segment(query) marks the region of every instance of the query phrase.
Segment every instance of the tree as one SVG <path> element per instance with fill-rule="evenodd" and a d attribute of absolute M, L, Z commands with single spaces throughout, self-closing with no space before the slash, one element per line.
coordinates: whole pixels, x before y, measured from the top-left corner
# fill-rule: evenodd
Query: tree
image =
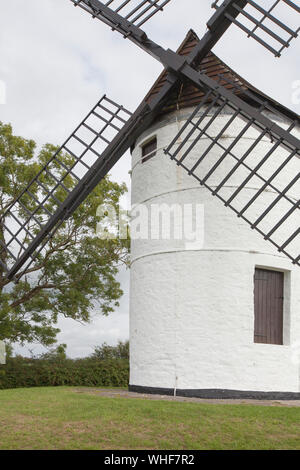
<path fill-rule="evenodd" d="M 91 358 L 96 359 L 102 360 L 113 359 L 124 359 L 128 360 L 129 358 L 129 341 L 124 341 L 126 342 L 119 341 L 117 345 L 115 346 L 108 345 L 107 343 L 104 343 L 100 346 L 94 348 L 94 352 L 92 353 Z"/>
<path fill-rule="evenodd" d="M 0 267 L 0 339 L 10 342 L 38 342 L 47 346 L 56 342 L 56 336 L 59 331 L 55 326 L 60 316 L 87 323 L 93 310 L 108 316 L 118 304 L 122 291 L 116 277 L 121 264 L 128 264 L 129 244 L 128 240 L 98 238 L 95 234 L 96 223 L 102 220 L 96 216 L 97 206 L 104 204 L 113 205 L 117 212 L 119 199 L 126 191 L 126 186 L 117 184 L 106 176 L 68 220 L 64 222 L 51 240 L 39 254 L 34 263 L 16 275 L 17 283 L 8 281 Z M 7 242 L 6 229 L 13 221 L 3 215 L 8 207 L 21 191 L 50 159 L 57 147 L 47 144 L 38 152 L 35 142 L 13 135 L 12 126 L 0 122 L 0 213 L 3 222 L 0 226 L 0 242 L 6 247 Z M 64 169 L 54 159 L 49 168 L 51 175 L 43 173 L 39 178 L 43 186 L 32 185 L 30 190 L 36 198 L 53 186 L 53 174 L 57 179 L 62 176 Z M 19 220 L 24 221 L 28 216 L 23 206 L 33 211 L 37 206 L 35 198 L 30 198 L 25 193 L 22 203 L 14 215 Z M 58 201 L 63 201 L 66 195 L 61 187 L 54 192 L 54 197 L 47 202 L 47 208 L 53 211 Z M 33 235 L 37 234 L 45 216 L 41 211 L 37 211 L 35 217 L 29 228 Z M 66 190 L 71 190 L 77 182 L 70 174 L 63 179 Z M 11 250 L 2 250 L 1 261 L 8 265 L 12 263 Z M 74 158 L 66 153 L 60 153 L 59 160 L 69 167 Z M 27 247 L 31 238 L 24 232 L 23 242 Z"/>
<path fill-rule="evenodd" d="M 67 358 L 66 350 L 68 345 L 64 344 L 60 344 L 56 347 L 51 349 L 47 352 L 39 355 L 39 356 L 34 358 L 39 359 L 46 360 L 54 362 L 61 361 L 65 361 Z"/>

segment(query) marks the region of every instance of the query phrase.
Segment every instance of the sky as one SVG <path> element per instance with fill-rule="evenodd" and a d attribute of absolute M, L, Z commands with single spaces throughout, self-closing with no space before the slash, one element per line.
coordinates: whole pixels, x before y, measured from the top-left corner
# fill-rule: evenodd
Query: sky
<path fill-rule="evenodd" d="M 79 8 L 75 8 L 70 0 L 11 0 L 0 4 L 0 99 L 5 94 L 5 102 L 0 105 L 0 120 L 5 123 L 11 122 L 15 134 L 35 140 L 39 147 L 45 143 L 61 144 L 105 92 L 111 99 L 132 111 L 137 107 L 162 70 L 162 66 L 151 57 L 102 23 L 96 20 Z M 277 59 L 253 40 L 249 39 L 233 25 L 213 51 L 239 74 L 259 89 L 300 114 L 300 95 L 299 42 L 294 41 L 281 58 Z M 58 336 L 58 343 L 67 343 L 67 354 L 71 357 L 82 357 L 91 354 L 94 348 L 105 342 L 112 345 L 129 338 L 129 271 L 124 269 L 119 276 L 124 295 L 117 310 L 108 317 L 94 316 L 90 324 L 83 325 L 72 320 L 62 319 L 58 325 L 62 332 Z M 163 12 L 154 16 L 144 27 L 149 37 L 166 48 L 176 50 L 191 27 L 201 38 L 206 30 L 206 24 L 213 12 L 210 0 L 172 0 Z M 119 182 L 125 182 L 129 188 L 128 197 L 124 204 L 128 206 L 130 199 L 130 155 L 126 153 L 111 172 L 111 178 Z M 44 349 L 38 345 L 30 345 L 25 348 L 16 347 L 14 351 L 25 355 L 42 353 Z M 271 0 L 262 0 L 263 7 Z"/>

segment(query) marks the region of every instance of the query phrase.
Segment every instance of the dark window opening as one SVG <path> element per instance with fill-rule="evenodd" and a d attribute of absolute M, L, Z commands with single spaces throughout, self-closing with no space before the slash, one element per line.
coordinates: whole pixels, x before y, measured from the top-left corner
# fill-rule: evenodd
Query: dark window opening
<path fill-rule="evenodd" d="M 142 163 L 144 163 L 156 155 L 157 147 L 157 138 L 155 137 L 142 146 Z"/>
<path fill-rule="evenodd" d="M 257 343 L 274 344 L 283 345 L 283 311 L 284 289 L 284 274 L 280 272 L 255 268 L 254 285 L 254 307 L 255 311 L 254 332 L 254 342 Z"/>

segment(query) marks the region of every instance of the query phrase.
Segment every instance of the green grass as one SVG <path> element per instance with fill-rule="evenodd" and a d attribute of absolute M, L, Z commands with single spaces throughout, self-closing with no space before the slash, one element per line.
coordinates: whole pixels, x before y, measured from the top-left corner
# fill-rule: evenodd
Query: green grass
<path fill-rule="evenodd" d="M 140 399 L 114 398 L 101 397 L 91 393 L 76 393 L 74 388 L 62 387 L 48 387 L 25 389 L 0 390 L 0 449 L 97 449 L 157 449 L 161 450 L 176 449 L 190 450 L 203 449 L 300 449 L 300 408 L 294 407 L 212 404 L 177 402 Z"/>

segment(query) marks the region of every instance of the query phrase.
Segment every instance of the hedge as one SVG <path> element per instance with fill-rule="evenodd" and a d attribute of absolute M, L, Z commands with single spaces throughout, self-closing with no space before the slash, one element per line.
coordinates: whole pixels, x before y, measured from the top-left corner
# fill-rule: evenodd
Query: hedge
<path fill-rule="evenodd" d="M 6 365 L 0 366 L 0 389 L 42 386 L 56 386 L 67 385 L 71 386 L 124 387 L 128 386 L 129 378 L 129 362 L 125 359 L 121 359 L 101 360 L 93 358 L 75 359 L 61 358 L 53 360 L 49 359 L 32 359 L 19 356 L 14 358 L 9 358 Z"/>

